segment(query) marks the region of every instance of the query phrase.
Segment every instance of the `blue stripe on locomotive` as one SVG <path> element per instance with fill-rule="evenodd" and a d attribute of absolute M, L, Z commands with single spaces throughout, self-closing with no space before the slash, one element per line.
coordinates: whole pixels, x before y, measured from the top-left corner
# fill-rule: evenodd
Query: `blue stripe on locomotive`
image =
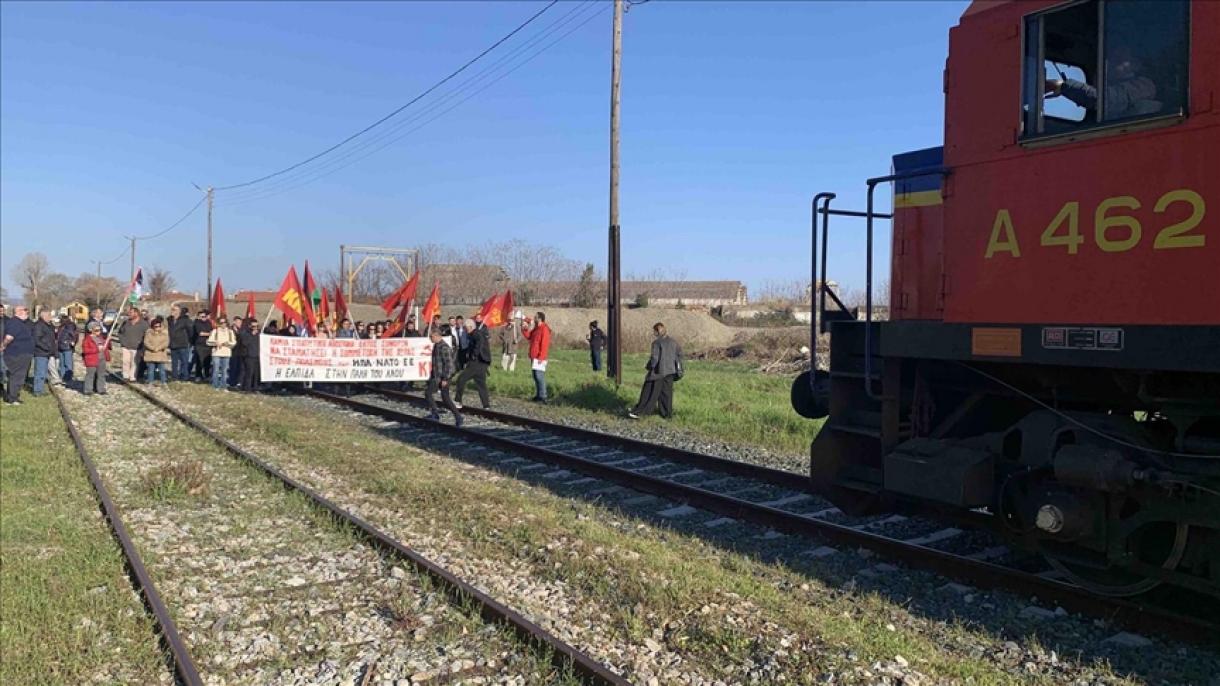
<path fill-rule="evenodd" d="M 941 193 L 943 178 L 939 173 L 895 181 L 894 188 L 894 208 L 920 207 L 943 204 Z M 943 166 L 943 147 L 939 146 L 900 154 L 893 156 L 893 170 L 895 174 L 922 169 L 934 169 Z"/>

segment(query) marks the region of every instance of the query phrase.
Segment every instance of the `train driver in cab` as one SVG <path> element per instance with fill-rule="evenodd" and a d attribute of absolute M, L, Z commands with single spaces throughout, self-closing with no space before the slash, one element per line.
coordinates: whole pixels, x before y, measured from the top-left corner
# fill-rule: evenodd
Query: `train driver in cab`
<path fill-rule="evenodd" d="M 1122 119 L 1128 117 L 1155 114 L 1161 110 L 1163 104 L 1156 99 L 1157 88 L 1153 80 L 1141 74 L 1141 63 L 1128 46 L 1116 45 L 1108 50 L 1109 54 L 1106 62 L 1105 105 L 1104 120 Z M 1081 81 L 1066 78 L 1057 80 L 1046 80 L 1045 92 L 1051 97 L 1062 96 L 1083 108 L 1094 110 L 1098 104 L 1098 89 L 1094 86 Z"/>

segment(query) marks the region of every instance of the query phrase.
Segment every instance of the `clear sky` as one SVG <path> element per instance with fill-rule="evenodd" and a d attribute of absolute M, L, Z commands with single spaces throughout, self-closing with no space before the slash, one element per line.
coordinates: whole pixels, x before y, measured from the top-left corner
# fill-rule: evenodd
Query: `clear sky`
<path fill-rule="evenodd" d="M 546 3 L 504 2 L 251 3 L 0 3 L 0 262 L 6 289 L 17 293 L 8 271 L 27 251 L 44 251 L 55 269 L 76 276 L 124 249 L 123 234 L 153 234 L 181 217 L 201 197 L 191 184 L 223 186 L 262 176 L 319 152 L 391 111 L 503 36 Z M 891 154 L 940 144 L 943 130 L 942 74 L 949 31 L 967 2 L 701 2 L 656 0 L 629 8 L 624 27 L 621 214 L 624 272 L 641 274 L 661 269 L 693 279 L 742 279 L 755 291 L 768 282 L 807 279 L 809 200 L 819 189 L 839 192 L 841 208 L 862 206 L 865 177 L 888 173 Z M 456 245 L 514 238 L 549 244 L 573 258 L 606 264 L 610 3 L 561 2 L 511 41 L 443 89 L 386 123 L 407 120 L 383 149 L 361 160 L 357 155 L 266 183 L 216 195 L 215 272 L 233 289 L 276 286 L 290 261 L 337 269 L 339 243 L 411 246 L 429 241 Z M 138 263 L 171 269 L 182 290 L 203 289 L 206 217 L 201 210 L 163 237 L 138 244 Z M 863 236 L 844 225 L 832 247 L 832 279 L 863 286 Z M 436 101 L 518 46 L 518 56 L 449 100 Z M 547 45 L 547 50 L 449 111 L 468 94 Z M 127 257 L 103 268 L 103 273 L 127 279 Z M 557 21 L 565 21 L 531 48 L 523 46 Z"/>

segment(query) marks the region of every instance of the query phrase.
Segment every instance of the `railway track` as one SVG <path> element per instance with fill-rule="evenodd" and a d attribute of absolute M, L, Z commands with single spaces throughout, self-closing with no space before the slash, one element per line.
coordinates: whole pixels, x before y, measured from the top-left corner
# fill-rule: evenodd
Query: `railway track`
<path fill-rule="evenodd" d="M 515 471 L 537 470 L 535 465 L 548 464 L 558 468 L 544 475 L 554 481 L 585 486 L 608 496 L 604 481 L 638 495 L 655 496 L 671 504 L 655 514 L 667 518 L 688 517 L 701 510 L 710 518 L 702 525 L 714 528 L 741 521 L 767 528 L 765 535 L 790 534 L 808 537 L 821 544 L 809 553 L 815 556 L 835 554 L 838 548 L 871 550 L 888 559 L 983 588 L 1005 590 L 1141 632 L 1207 644 L 1220 643 L 1220 625 L 1205 614 L 1185 614 L 1145 602 L 1101 596 L 1056 578 L 1038 557 L 1010 550 L 989 533 L 964 526 L 946 526 L 942 520 L 916 516 L 849 517 L 811 492 L 800 475 L 722 458 L 491 410 L 466 407 L 467 420 L 463 428 L 428 420 L 410 411 L 425 404 L 419 395 L 369 388 L 364 396 L 348 397 L 310 390 L 312 396 L 362 413 L 405 424 L 401 437 L 418 443 L 451 443 L 454 437 L 483 446 L 501 456 L 497 464 Z"/>
<path fill-rule="evenodd" d="M 137 590 L 155 620 L 165 653 L 178 681 L 184 684 L 261 683 L 445 683 L 476 679 L 486 683 L 552 683 L 625 684 L 629 682 L 584 653 L 224 437 L 132 384 L 113 390 L 143 399 L 94 405 L 83 398 L 56 393 L 60 411 L 126 560 Z M 180 464 L 189 457 L 196 485 L 192 494 L 190 476 L 173 473 L 174 484 L 157 480 L 158 464 Z M 182 439 L 194 440 L 200 433 L 219 448 L 182 450 Z M 163 436 L 144 428 L 160 422 L 173 425 Z M 150 422 L 145 400 L 161 410 Z M 172 498 L 157 489 L 186 488 Z"/>

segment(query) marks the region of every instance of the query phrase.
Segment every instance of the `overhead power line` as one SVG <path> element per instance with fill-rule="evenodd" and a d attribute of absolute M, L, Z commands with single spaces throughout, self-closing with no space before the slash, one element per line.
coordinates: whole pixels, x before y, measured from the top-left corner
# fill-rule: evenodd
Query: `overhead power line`
<path fill-rule="evenodd" d="M 299 170 L 277 180 L 268 186 L 238 192 L 235 196 L 226 195 L 220 204 L 224 206 L 233 206 L 264 199 L 299 188 L 337 172 L 371 156 L 423 128 L 494 85 L 554 46 L 607 10 L 611 7 L 593 0 L 589 0 L 581 5 L 576 6 L 528 41 L 518 46 L 481 71 L 468 78 L 449 92 L 403 119 L 317 166 Z M 532 48 L 558 33 L 572 22 L 576 24 L 538 49 L 526 54 Z"/>
<path fill-rule="evenodd" d="M 215 187 L 218 192 L 251 186 L 284 174 L 316 160 L 336 150 L 384 123 L 408 108 L 463 72 L 528 26 L 557 4 L 559 0 L 553 0 L 521 24 L 470 60 L 407 102 L 371 124 L 324 150 L 294 164 L 279 170 L 245 182 Z"/>
<path fill-rule="evenodd" d="M 189 211 L 178 220 L 166 228 L 156 233 L 145 236 L 132 236 L 128 239 L 139 241 L 145 241 L 160 237 L 166 234 L 176 228 L 199 209 L 206 200 L 206 196 L 198 201 Z"/>

